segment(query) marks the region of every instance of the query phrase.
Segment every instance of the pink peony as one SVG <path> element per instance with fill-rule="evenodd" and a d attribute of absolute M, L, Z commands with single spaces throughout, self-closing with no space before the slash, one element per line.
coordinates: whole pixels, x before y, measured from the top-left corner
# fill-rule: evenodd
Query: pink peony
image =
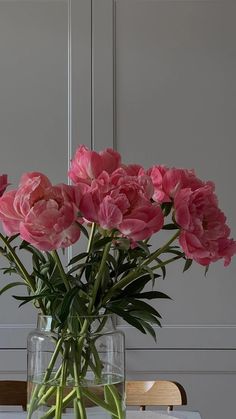
<path fill-rule="evenodd" d="M 158 203 L 171 202 L 174 197 L 179 190 L 183 188 L 189 188 L 193 190 L 197 189 L 205 184 L 204 182 L 197 178 L 193 170 L 184 169 L 178 168 L 170 168 L 170 169 L 165 166 L 154 166 L 147 170 L 147 174 L 151 177 L 154 187 L 154 191 L 153 198 Z"/>
<path fill-rule="evenodd" d="M 144 240 L 152 236 L 154 233 L 159 231 L 163 226 L 163 214 L 159 206 L 146 203 L 139 207 L 135 208 L 129 213 L 125 215 L 122 222 L 119 226 L 119 230 L 124 236 L 129 238 L 135 242 L 140 240 Z"/>
<path fill-rule="evenodd" d="M 0 199 L 0 217 L 6 234 L 10 235 L 19 233 L 22 238 L 42 250 L 50 250 L 69 246 L 77 241 L 80 236 L 80 229 L 76 223 L 80 196 L 77 188 L 63 184 L 52 186 L 48 178 L 40 173 L 35 172 L 24 174 L 21 179 L 20 184 L 18 189 L 5 193 Z"/>
<path fill-rule="evenodd" d="M 90 150 L 82 144 L 76 151 L 74 158 L 72 159 L 71 166 L 69 170 L 68 174 L 71 180 L 76 184 L 83 182 L 90 184 L 93 179 L 97 179 L 102 172 L 105 171 L 110 174 L 114 171 L 120 166 L 121 162 L 121 158 L 119 153 L 109 148 L 99 153 Z"/>
<path fill-rule="evenodd" d="M 90 188 L 82 195 L 80 205 L 80 210 L 86 221 L 95 222 L 99 224 L 102 228 L 107 230 L 116 229 L 123 235 L 135 241 L 147 239 L 155 232 L 159 231 L 163 225 L 163 215 L 159 205 L 151 203 L 151 197 L 153 193 L 153 186 L 150 177 L 145 174 L 138 176 L 128 176 L 126 172 L 125 168 L 119 168 L 109 177 L 108 175 L 104 176 L 104 172 L 99 176 L 97 180 L 93 181 Z"/>
<path fill-rule="evenodd" d="M 0 197 L 2 196 L 6 189 L 8 185 L 7 176 L 6 174 L 2 174 L 4 175 L 0 175 Z"/>
<path fill-rule="evenodd" d="M 181 229 L 179 240 L 180 244 L 188 258 L 193 259 L 200 264 L 205 266 L 222 258 L 225 258 L 225 266 L 229 264 L 232 256 L 236 253 L 236 242 L 229 238 L 230 230 L 226 223 L 226 217 L 218 207 L 217 197 L 214 193 L 214 186 L 209 183 L 197 189 L 193 190 L 190 188 L 181 189 L 175 196 L 174 201 L 175 219 Z"/>

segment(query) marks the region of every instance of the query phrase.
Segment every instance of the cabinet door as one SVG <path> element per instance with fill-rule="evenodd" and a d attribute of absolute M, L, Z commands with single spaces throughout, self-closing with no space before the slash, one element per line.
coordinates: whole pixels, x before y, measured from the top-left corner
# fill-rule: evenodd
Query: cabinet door
<path fill-rule="evenodd" d="M 93 0 L 93 43 L 94 141 L 96 149 L 109 145 L 117 148 L 127 162 L 138 162 L 148 167 L 156 163 L 179 167 L 194 168 L 201 178 L 215 181 L 220 205 L 227 215 L 229 224 L 232 228 L 232 235 L 236 236 L 235 216 L 236 204 L 234 189 L 235 180 L 236 90 L 235 78 L 236 66 L 236 28 L 235 23 L 236 3 L 232 1 L 216 0 L 209 1 L 187 0 Z M 157 331 L 157 345 L 149 338 L 138 333 L 128 325 L 120 325 L 125 331 L 128 350 L 127 363 L 129 375 L 134 378 L 157 377 L 162 376 L 183 381 L 189 396 L 189 408 L 199 409 L 204 417 L 211 419 L 226 417 L 234 406 L 232 390 L 236 383 L 234 355 L 235 343 L 235 296 L 236 288 L 235 277 L 236 259 L 229 268 L 224 268 L 222 263 L 213 264 L 205 278 L 203 268 L 195 264 L 192 269 L 182 274 L 182 264 L 171 265 L 167 272 L 166 280 L 157 282 L 156 287 L 168 293 L 174 301 L 155 303 L 163 316 L 163 329 Z M 105 33 L 111 43 L 101 43 Z M 208 391 L 208 396 L 203 397 L 203 389 Z M 109 107 L 103 97 L 110 100 Z M 112 108 L 113 116 L 109 116 Z M 216 401 L 212 403 L 213 395 Z"/>
<path fill-rule="evenodd" d="M 7 173 L 12 187 L 17 186 L 22 172 L 39 171 L 47 174 L 53 183 L 67 182 L 67 169 L 73 150 L 79 141 L 91 146 L 91 47 L 91 8 L 88 0 L 21 0 L 0 0 L 0 135 L 1 141 L 0 164 L 0 173 Z M 0 371 L 1 377 L 18 376 L 25 376 L 26 364 L 25 359 L 26 335 L 33 328 L 35 323 L 35 313 L 30 304 L 19 309 L 17 301 L 12 299 L 11 294 L 21 295 L 23 291 L 19 287 L 12 292 L 8 292 L 0 297 Z M 1 288 L 9 279 L 1 274 Z M 5 262 L 1 259 L 1 268 Z"/>

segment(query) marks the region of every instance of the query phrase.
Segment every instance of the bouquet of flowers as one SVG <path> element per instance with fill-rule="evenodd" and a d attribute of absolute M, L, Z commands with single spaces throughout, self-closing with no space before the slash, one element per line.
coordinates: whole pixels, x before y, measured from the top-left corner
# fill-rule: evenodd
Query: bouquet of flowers
<path fill-rule="evenodd" d="M 154 288 L 146 287 L 150 282 L 154 286 L 156 278 L 166 275 L 166 266 L 182 258 L 184 263 L 183 270 L 187 270 L 194 261 L 208 269 L 211 263 L 223 259 L 226 267 L 236 252 L 236 242 L 230 237 L 230 230 L 226 223 L 226 217 L 219 208 L 213 182 L 204 182 L 191 170 L 155 165 L 148 170 L 137 164 L 126 165 L 122 162 L 120 154 L 112 149 L 107 149 L 98 153 L 82 145 L 77 149 L 69 170 L 69 177 L 73 185 L 62 184 L 52 185 L 47 176 L 41 173 L 33 172 L 23 174 L 17 189 L 6 191 L 7 175 L 0 176 L 0 219 L 6 235 L 0 234 L 1 242 L 0 253 L 7 263 L 2 269 L 6 275 L 16 274 L 18 278 L 1 289 L 0 294 L 14 287 L 25 286 L 27 292 L 23 295 L 13 295 L 22 305 L 32 302 L 41 315 L 51 317 L 51 329 L 57 332 L 49 338 L 55 345 L 48 364 L 40 378 L 30 390 L 28 418 L 62 418 L 64 410 L 73 403 L 74 418 L 87 419 L 88 401 L 102 409 L 112 419 L 125 417 L 124 405 L 120 390 L 111 379 L 104 383 L 105 361 L 101 358 L 97 343 L 107 320 L 108 313 L 118 315 L 141 332 L 150 334 L 155 338 L 154 325 L 160 325 L 161 315 L 148 301 L 155 299 L 170 297 Z M 153 250 L 149 239 L 161 230 L 165 230 L 168 237 L 164 244 Z M 74 255 L 65 267 L 59 252 L 73 244 Z M 30 252 L 32 264 L 27 268 L 22 261 L 23 252 Z M 87 246 L 84 250 L 80 248 L 80 235 L 86 236 Z M 89 370 L 93 375 L 93 386 L 85 385 Z M 96 383 L 103 386 L 102 394 L 92 390 Z M 91 337 L 94 332 L 94 319 L 100 319 L 95 329 L 95 338 Z M 54 367 L 60 358 L 60 366 Z M 71 389 L 64 392 L 67 385 Z"/>

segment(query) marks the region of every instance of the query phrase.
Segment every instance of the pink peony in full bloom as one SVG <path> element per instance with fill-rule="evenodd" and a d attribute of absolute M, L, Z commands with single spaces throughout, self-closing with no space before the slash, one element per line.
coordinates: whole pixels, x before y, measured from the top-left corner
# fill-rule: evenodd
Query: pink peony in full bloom
<path fill-rule="evenodd" d="M 180 227 L 180 231 L 179 242 L 185 253 L 188 258 L 193 259 L 200 264 L 205 266 L 222 258 L 225 260 L 224 265 L 226 266 L 230 263 L 232 255 L 236 254 L 236 242 L 229 238 L 230 230 L 226 223 L 226 218 L 222 211 L 218 208 L 217 198 L 214 192 L 214 185 L 209 183 L 197 189 L 193 190 L 189 188 L 182 189 L 175 194 L 174 203 L 175 219 Z"/>
<path fill-rule="evenodd" d="M 162 166 L 154 166 L 147 170 L 147 174 L 151 177 L 154 187 L 154 191 L 153 198 L 158 203 L 171 202 L 174 197 L 179 190 L 183 188 L 189 188 L 192 190 L 198 189 L 198 188 L 203 186 L 204 182 L 197 178 L 193 170 L 184 169 L 178 168 L 170 168 L 160 165 Z"/>
<path fill-rule="evenodd" d="M 109 176 L 103 173 L 97 180 L 93 181 L 90 188 L 82 195 L 80 205 L 80 210 L 82 214 L 87 221 L 98 223 L 102 228 L 107 230 L 116 229 L 123 235 L 134 241 L 147 239 L 154 233 L 160 230 L 163 225 L 163 215 L 160 206 L 151 202 L 151 198 L 153 194 L 153 186 L 150 177 L 145 174 L 138 176 L 129 176 L 124 168 L 119 168 Z"/>
<path fill-rule="evenodd" d="M 1 176 L 0 174 L 0 197 L 2 196 L 6 189 L 8 185 L 7 175 L 6 174 L 2 174 Z"/>
<path fill-rule="evenodd" d="M 97 179 L 102 172 L 104 171 L 110 174 L 114 171 L 120 166 L 121 162 L 121 158 L 119 153 L 109 148 L 105 150 L 98 153 L 94 151 L 89 150 L 85 145 L 81 145 L 76 151 L 69 170 L 68 175 L 75 185 L 84 182 L 90 184 L 93 179 Z"/>
<path fill-rule="evenodd" d="M 34 245 L 41 250 L 52 250 L 67 247 L 76 242 L 80 236 L 80 230 L 75 221 L 77 220 L 78 207 L 80 200 L 80 194 L 78 188 L 62 184 L 52 186 L 48 178 L 41 173 L 35 172 L 23 174 L 18 189 L 7 192 L 0 198 L 0 219 L 6 234 L 10 235 L 20 233 L 21 238 Z"/>

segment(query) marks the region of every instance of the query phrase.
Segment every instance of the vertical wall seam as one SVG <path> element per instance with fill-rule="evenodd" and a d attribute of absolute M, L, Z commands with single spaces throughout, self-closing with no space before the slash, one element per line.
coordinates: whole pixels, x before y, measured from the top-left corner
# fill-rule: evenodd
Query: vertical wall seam
<path fill-rule="evenodd" d="M 112 46 L 113 52 L 112 50 L 113 58 L 113 149 L 117 149 L 117 98 L 116 77 L 116 0 L 111 0 L 113 1 L 112 6 L 112 26 L 113 24 L 112 33 L 113 38 L 112 42 Z"/>
<path fill-rule="evenodd" d="M 68 169 L 69 169 L 72 156 L 72 35 L 71 8 L 71 0 L 68 0 L 68 54 L 67 52 L 68 58 L 68 73 L 67 77 L 68 97 L 68 103 L 67 116 L 68 120 L 67 124 L 68 128 Z M 68 183 L 70 183 L 70 181 L 68 178 Z"/>
<path fill-rule="evenodd" d="M 71 1 L 73 0 L 68 0 L 68 35 L 67 46 L 68 50 L 67 54 L 68 60 L 68 68 L 67 81 L 68 95 L 67 93 L 68 98 L 67 117 L 68 139 L 67 138 L 68 144 L 68 168 L 69 170 L 71 160 L 72 158 L 72 23 L 71 18 L 72 20 L 72 14 L 71 10 L 72 6 Z M 72 257 L 72 246 L 70 246 L 67 250 L 67 254 L 68 262 L 68 264 Z M 68 179 L 68 184 L 72 184 L 69 178 Z"/>
<path fill-rule="evenodd" d="M 94 149 L 95 144 L 94 143 L 94 28 L 93 9 L 93 0 L 91 0 L 91 149 Z"/>

